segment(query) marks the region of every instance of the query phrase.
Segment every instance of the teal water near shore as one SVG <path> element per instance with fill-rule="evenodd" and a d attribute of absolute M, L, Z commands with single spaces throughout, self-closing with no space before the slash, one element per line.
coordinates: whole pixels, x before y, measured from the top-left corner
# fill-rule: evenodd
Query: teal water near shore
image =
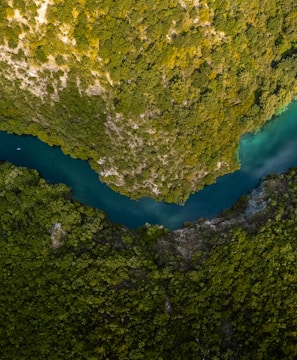
<path fill-rule="evenodd" d="M 44 178 L 52 183 L 63 183 L 72 188 L 73 198 L 87 205 L 96 207 L 104 211 L 112 222 L 120 223 L 132 228 L 138 227 L 147 223 L 163 225 L 171 229 L 180 228 L 185 221 L 191 221 L 201 217 L 213 217 L 222 210 L 231 206 L 241 195 L 246 194 L 257 186 L 261 178 L 270 173 L 280 173 L 293 166 L 297 166 L 297 100 L 290 104 L 285 112 L 269 122 L 257 133 L 243 136 L 240 142 L 239 151 L 239 157 L 241 165 L 241 169 L 233 173 L 218 178 L 215 184 L 206 187 L 202 190 L 191 196 L 184 206 L 157 202 L 148 198 L 144 198 L 134 201 L 113 191 L 99 181 L 97 174 L 92 170 L 86 161 L 74 159 L 69 156 L 64 155 L 59 147 L 51 147 L 32 136 L 21 136 L 0 132 L 0 159 L 12 162 L 16 165 L 37 169 Z"/>

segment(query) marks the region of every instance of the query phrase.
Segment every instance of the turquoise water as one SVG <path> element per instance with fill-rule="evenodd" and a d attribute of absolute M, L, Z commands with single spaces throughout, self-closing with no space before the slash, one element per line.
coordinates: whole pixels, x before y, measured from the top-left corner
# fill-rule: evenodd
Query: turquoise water
<path fill-rule="evenodd" d="M 59 148 L 49 146 L 32 136 L 19 136 L 0 132 L 0 159 L 6 160 L 18 165 L 36 169 L 40 172 L 43 177 L 52 183 L 64 183 L 71 187 L 73 192 L 73 198 L 85 204 L 102 209 L 108 216 L 111 221 L 135 228 L 148 222 L 154 224 L 161 224 L 169 228 L 174 229 L 181 227 L 183 222 L 193 220 L 199 217 L 212 217 L 222 210 L 229 207 L 242 195 L 247 193 L 256 186 L 261 178 L 270 173 L 280 173 L 293 166 L 297 166 L 297 101 L 290 104 L 287 110 L 278 117 L 270 122 L 260 131 L 255 134 L 244 136 L 240 143 L 239 156 L 241 164 L 241 169 L 231 174 L 218 178 L 215 184 L 211 185 L 191 196 L 184 206 L 163 203 L 159 203 L 149 198 L 143 198 L 137 201 L 133 201 L 126 197 L 114 192 L 100 182 L 96 173 L 89 167 L 88 163 L 81 160 L 76 160 L 63 154 Z"/>

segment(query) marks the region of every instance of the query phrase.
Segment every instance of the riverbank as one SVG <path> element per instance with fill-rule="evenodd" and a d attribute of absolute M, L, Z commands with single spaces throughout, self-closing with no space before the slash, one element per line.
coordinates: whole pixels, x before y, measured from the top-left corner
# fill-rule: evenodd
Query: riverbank
<path fill-rule="evenodd" d="M 96 173 L 92 170 L 87 162 L 64 155 L 58 147 L 51 147 L 31 136 L 19 136 L 0 132 L 0 158 L 21 166 L 37 169 L 45 179 L 53 183 L 64 183 L 72 189 L 73 198 L 83 203 L 103 210 L 114 223 L 120 223 L 134 229 L 147 223 L 162 225 L 171 229 L 180 229 L 185 221 L 193 221 L 200 217 L 213 217 L 224 209 L 232 206 L 240 196 L 246 194 L 258 185 L 260 179 L 271 173 L 280 173 L 297 164 L 297 102 L 293 102 L 288 107 L 287 111 L 267 124 L 262 131 L 244 137 L 240 143 L 239 154 L 241 161 L 241 169 L 231 174 L 226 175 L 217 179 L 215 184 L 208 186 L 190 197 L 188 201 L 182 206 L 158 202 L 148 198 L 144 198 L 134 201 L 113 191 L 99 181 Z"/>

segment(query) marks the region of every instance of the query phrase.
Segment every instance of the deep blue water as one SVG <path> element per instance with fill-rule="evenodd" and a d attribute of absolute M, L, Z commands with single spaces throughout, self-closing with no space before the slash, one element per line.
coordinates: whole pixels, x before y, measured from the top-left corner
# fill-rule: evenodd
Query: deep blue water
<path fill-rule="evenodd" d="M 289 105 L 287 110 L 275 119 L 270 121 L 263 129 L 255 134 L 244 136 L 241 140 L 239 150 L 239 157 L 242 169 L 231 174 L 218 178 L 215 184 L 211 185 L 191 196 L 184 206 L 162 203 L 146 198 L 135 201 L 112 191 L 105 185 L 100 182 L 97 175 L 85 161 L 73 159 L 63 154 L 59 147 L 50 147 L 33 136 L 19 136 L 0 131 L 0 159 L 9 161 L 17 165 L 37 169 L 43 177 L 52 183 L 65 183 L 73 189 L 73 198 L 85 204 L 96 207 L 104 211 L 111 221 L 135 228 L 146 223 L 161 224 L 169 228 L 174 229 L 181 227 L 183 222 L 193 220 L 199 217 L 212 217 L 222 210 L 229 207 L 242 195 L 247 193 L 255 187 L 261 178 L 270 173 L 280 173 L 293 166 L 297 166 L 297 100 Z"/>

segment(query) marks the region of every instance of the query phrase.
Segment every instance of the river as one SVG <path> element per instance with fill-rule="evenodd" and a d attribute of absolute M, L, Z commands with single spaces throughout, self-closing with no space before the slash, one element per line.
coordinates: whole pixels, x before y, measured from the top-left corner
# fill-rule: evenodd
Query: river
<path fill-rule="evenodd" d="M 208 186 L 191 196 L 184 206 L 162 203 L 146 198 L 134 201 L 113 191 L 99 181 L 97 174 L 92 170 L 87 162 L 64 155 L 59 147 L 51 147 L 32 136 L 20 136 L 0 131 L 0 159 L 9 161 L 16 165 L 37 169 L 45 179 L 52 183 L 63 183 L 72 188 L 74 199 L 102 210 L 107 214 L 110 220 L 116 223 L 120 223 L 132 228 L 138 227 L 146 223 L 159 224 L 172 229 L 180 228 L 185 221 L 191 221 L 201 217 L 210 217 L 214 216 L 224 209 L 229 207 L 242 195 L 247 193 L 257 186 L 261 178 L 270 173 L 280 173 L 297 164 L 297 101 L 290 104 L 285 112 L 269 122 L 257 133 L 243 136 L 240 142 L 239 151 L 239 157 L 241 165 L 241 169 L 233 173 L 218 178 L 215 184 Z"/>

